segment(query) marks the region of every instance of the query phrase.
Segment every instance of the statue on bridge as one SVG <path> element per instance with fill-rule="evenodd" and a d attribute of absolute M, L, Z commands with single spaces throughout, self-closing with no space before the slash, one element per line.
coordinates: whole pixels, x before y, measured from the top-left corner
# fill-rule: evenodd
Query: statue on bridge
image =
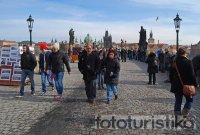
<path fill-rule="evenodd" d="M 141 28 L 141 29 L 139 33 L 140 33 L 139 45 L 139 49 L 137 50 L 139 50 L 138 54 L 139 58 L 138 57 L 139 60 L 144 62 L 146 58 L 147 47 L 146 36 L 146 31 L 143 27 L 142 25 Z"/>
<path fill-rule="evenodd" d="M 74 39 L 74 30 L 71 28 L 69 32 L 69 48 L 68 55 L 70 56 L 71 60 L 71 62 L 73 62 L 72 55 L 73 57 L 73 53 Z"/>
<path fill-rule="evenodd" d="M 69 40 L 69 45 L 73 45 L 74 43 L 74 32 L 72 28 L 71 28 L 69 32 L 70 39 Z"/>

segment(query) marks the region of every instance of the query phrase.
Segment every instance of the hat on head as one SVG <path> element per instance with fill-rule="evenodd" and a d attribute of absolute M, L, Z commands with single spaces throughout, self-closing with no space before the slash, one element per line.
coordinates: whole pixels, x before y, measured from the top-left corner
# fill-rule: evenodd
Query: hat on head
<path fill-rule="evenodd" d="M 47 47 L 46 43 L 39 43 L 41 49 L 47 49 Z"/>

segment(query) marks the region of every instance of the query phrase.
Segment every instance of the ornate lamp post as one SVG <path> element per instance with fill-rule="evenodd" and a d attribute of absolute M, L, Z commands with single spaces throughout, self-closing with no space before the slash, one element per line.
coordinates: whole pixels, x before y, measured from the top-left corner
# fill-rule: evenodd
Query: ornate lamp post
<path fill-rule="evenodd" d="M 179 36 L 178 35 L 180 27 L 180 23 L 182 20 L 183 19 L 179 18 L 178 12 L 175 19 L 174 17 L 174 23 L 177 35 L 176 44 L 176 49 L 178 52 L 178 48 L 179 44 L 178 42 L 179 40 Z"/>
<path fill-rule="evenodd" d="M 31 14 L 27 20 L 29 30 L 30 34 L 30 46 L 32 46 L 32 31 L 34 19 L 32 19 Z"/>

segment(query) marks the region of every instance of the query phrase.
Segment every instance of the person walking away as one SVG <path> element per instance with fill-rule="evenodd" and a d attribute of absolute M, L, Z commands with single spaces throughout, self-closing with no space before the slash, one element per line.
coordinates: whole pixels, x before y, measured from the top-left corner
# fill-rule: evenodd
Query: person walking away
<path fill-rule="evenodd" d="M 158 60 L 155 53 L 153 52 L 151 52 L 148 56 L 146 60 L 146 62 L 148 65 L 147 71 L 149 74 L 149 80 L 148 84 L 151 85 L 152 83 L 152 76 L 153 78 L 153 85 L 154 85 L 158 84 L 156 82 L 156 73 L 158 73 Z"/>
<path fill-rule="evenodd" d="M 34 75 L 34 70 L 37 65 L 37 61 L 36 60 L 35 55 L 30 52 L 29 47 L 28 45 L 23 45 L 23 54 L 21 56 L 21 68 L 22 72 L 21 76 L 20 91 L 19 95 L 15 97 L 23 97 L 24 95 L 24 87 L 26 78 L 28 75 L 31 85 L 31 95 L 35 95 L 35 90 Z"/>
<path fill-rule="evenodd" d="M 48 80 L 49 86 L 50 86 L 53 91 L 54 89 L 54 85 L 52 77 L 52 73 L 50 69 L 48 75 L 47 72 L 47 62 L 49 58 L 49 56 L 51 53 L 51 52 L 47 50 L 47 48 L 46 43 L 40 43 L 40 47 L 41 53 L 39 55 L 39 67 L 41 75 L 42 91 L 42 95 L 45 95 L 46 93 L 46 79 Z"/>
<path fill-rule="evenodd" d="M 80 66 L 80 69 L 79 70 L 83 73 L 83 77 L 85 84 L 85 89 L 87 98 L 87 102 L 92 103 L 90 104 L 94 104 L 95 103 L 96 93 L 96 83 L 97 73 L 99 69 L 99 61 L 100 61 L 98 56 L 95 51 L 94 53 L 93 51 L 92 44 L 88 44 L 90 45 L 87 45 L 87 55 L 83 58 L 85 62 L 84 65 Z"/>
<path fill-rule="evenodd" d="M 180 79 L 182 80 L 184 85 L 193 85 L 197 88 L 197 84 L 193 67 L 191 60 L 190 61 L 187 57 L 186 50 L 182 48 L 179 48 L 177 54 L 177 55 L 172 67 L 170 69 L 170 74 L 171 92 L 174 93 L 175 97 L 174 110 L 174 114 L 177 116 L 182 115 L 186 118 L 187 118 L 192 107 L 193 101 L 193 97 L 189 97 L 183 94 L 183 87 L 181 83 Z M 182 98 L 185 97 L 186 101 L 182 110 L 181 112 Z M 179 70 L 180 76 L 180 77 L 179 79 L 178 73 L 176 69 L 177 66 L 178 72 Z M 175 66 L 176 63 L 176 67 Z"/>
<path fill-rule="evenodd" d="M 118 88 L 117 86 L 119 78 L 120 64 L 118 59 L 117 59 L 115 50 L 110 50 L 108 54 L 108 56 L 105 61 L 104 65 L 106 69 L 105 77 L 105 81 L 107 93 L 107 104 L 110 104 L 110 102 L 112 99 L 112 90 L 115 96 L 115 99 L 119 98 L 118 97 Z"/>
<path fill-rule="evenodd" d="M 47 74 L 49 74 L 50 70 L 52 71 L 54 78 L 56 88 L 57 92 L 56 100 L 59 101 L 61 101 L 63 92 L 63 85 L 64 69 L 64 64 L 66 67 L 69 75 L 71 71 L 69 63 L 67 59 L 66 55 L 59 50 L 59 43 L 54 43 L 52 48 L 52 52 L 49 56 L 49 58 L 47 62 Z"/>

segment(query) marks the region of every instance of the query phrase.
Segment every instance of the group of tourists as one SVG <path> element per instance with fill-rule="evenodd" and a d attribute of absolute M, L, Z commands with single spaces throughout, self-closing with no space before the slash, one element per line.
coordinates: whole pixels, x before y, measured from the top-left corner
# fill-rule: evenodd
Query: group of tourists
<path fill-rule="evenodd" d="M 117 87 L 119 78 L 120 66 L 119 56 L 116 49 L 112 48 L 104 48 L 100 50 L 93 50 L 93 45 L 87 44 L 79 54 L 78 59 L 79 59 L 78 66 L 79 70 L 83 76 L 85 86 L 85 90 L 87 98 L 87 102 L 94 105 L 96 97 L 97 85 L 99 90 L 105 89 L 104 85 L 105 83 L 107 95 L 107 104 L 111 104 L 110 103 L 112 99 L 112 94 L 114 94 L 114 99 L 117 100 L 119 95 L 118 92 L 118 87 Z M 187 57 L 187 52 L 184 48 L 179 48 L 177 52 L 170 54 L 168 49 L 165 49 L 165 53 L 156 54 L 153 52 L 150 53 L 146 59 L 146 63 L 148 64 L 147 71 L 149 74 L 149 78 L 148 85 L 156 85 L 156 74 L 159 71 L 163 72 L 166 71 L 169 73 L 166 82 L 171 82 L 171 92 L 174 92 L 175 98 L 174 111 L 175 115 L 183 115 L 187 117 L 192 107 L 193 99 L 194 95 L 190 96 L 185 94 L 183 90 L 184 85 L 191 85 L 197 87 L 196 77 L 194 71 L 192 62 Z M 62 98 L 63 90 L 64 64 L 67 69 L 69 75 L 71 72 L 67 57 L 66 55 L 59 50 L 59 43 L 54 43 L 51 51 L 47 50 L 46 44 L 40 44 L 41 52 L 39 58 L 39 66 L 41 74 L 42 90 L 42 94 L 40 95 L 45 95 L 47 90 L 46 83 L 46 78 L 49 83 L 49 87 L 53 90 L 55 86 L 57 91 L 56 98 L 59 102 Z M 17 97 L 24 97 L 24 86 L 26 78 L 28 75 L 31 85 L 31 94 L 34 95 L 35 94 L 34 73 L 34 69 L 37 64 L 35 56 L 30 52 L 28 46 L 24 45 L 23 48 L 23 53 L 21 56 L 21 67 L 22 71 L 20 91 L 19 95 Z M 186 100 L 183 110 L 181 109 L 182 99 L 184 96 Z M 124 62 L 127 61 L 123 59 Z"/>
<path fill-rule="evenodd" d="M 54 43 L 51 51 L 47 50 L 47 47 L 45 43 L 41 43 L 40 46 L 41 52 L 39 56 L 39 66 L 41 75 L 42 89 L 42 94 L 40 95 L 45 95 L 47 90 L 46 83 L 46 79 L 47 79 L 52 90 L 54 89 L 54 83 L 57 91 L 57 93 L 55 96 L 56 100 L 60 101 L 62 99 L 63 87 L 64 68 L 64 64 L 65 65 L 69 74 L 70 74 L 70 68 L 66 55 L 59 50 L 59 43 Z M 33 54 L 29 51 L 29 47 L 25 44 L 23 47 L 23 53 L 21 56 L 21 67 L 22 71 L 20 87 L 20 92 L 18 96 L 15 97 L 23 97 L 24 95 L 24 88 L 26 77 L 29 77 L 29 80 L 31 84 L 31 94 L 35 96 L 35 91 L 34 74 L 34 70 L 37 65 L 37 62 L 34 54 Z"/>

